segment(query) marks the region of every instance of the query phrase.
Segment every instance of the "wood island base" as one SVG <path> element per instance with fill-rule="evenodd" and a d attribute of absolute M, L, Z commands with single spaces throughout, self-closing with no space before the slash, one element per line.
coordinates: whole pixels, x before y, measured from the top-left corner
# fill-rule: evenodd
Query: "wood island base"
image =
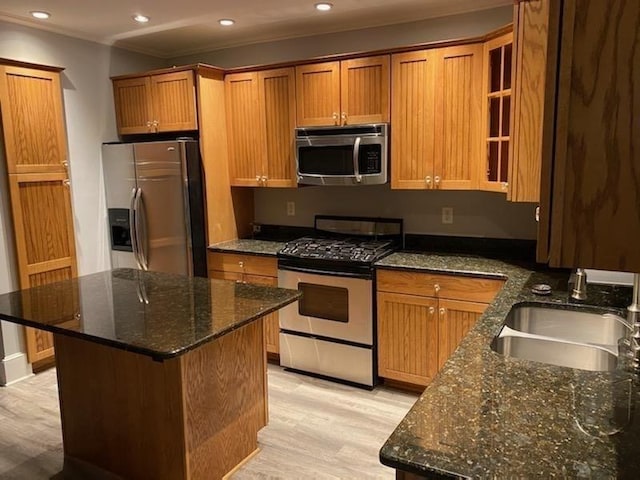
<path fill-rule="evenodd" d="M 92 468 L 104 478 L 147 479 L 220 479 L 257 450 L 257 432 L 267 423 L 266 370 L 266 355 L 263 339 L 263 322 L 262 318 L 182 355 L 160 362 L 147 356 L 59 334 L 54 335 L 65 460 L 65 473 Z"/>

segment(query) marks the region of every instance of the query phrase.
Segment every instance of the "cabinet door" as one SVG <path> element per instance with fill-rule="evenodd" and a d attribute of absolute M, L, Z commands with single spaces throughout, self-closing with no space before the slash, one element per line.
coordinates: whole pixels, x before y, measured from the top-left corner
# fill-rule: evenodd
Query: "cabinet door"
<path fill-rule="evenodd" d="M 391 115 L 393 126 L 391 130 L 391 189 L 422 189 L 433 188 L 434 129 L 435 111 L 435 83 L 436 73 L 434 52 L 430 50 L 392 55 L 392 92 Z"/>
<path fill-rule="evenodd" d="M 481 77 L 483 44 L 475 44 L 441 49 L 436 50 L 438 71 L 437 80 L 435 134 L 435 160 L 433 186 L 438 189 L 476 189 L 480 157 L 482 86 Z"/>
<path fill-rule="evenodd" d="M 440 299 L 438 303 L 438 369 L 442 368 L 445 362 L 455 350 L 461 341 L 475 324 L 487 307 L 487 304 L 462 301 L 448 300 Z"/>
<path fill-rule="evenodd" d="M 122 135 L 145 133 L 154 131 L 152 124 L 153 117 L 151 99 L 151 79 L 147 76 L 142 77 L 118 80 L 113 80 L 113 85 L 116 119 L 118 133 Z"/>
<path fill-rule="evenodd" d="M 379 376 L 386 378 L 426 386 L 437 373 L 438 365 L 438 324 L 436 312 L 437 300 L 432 298 L 382 292 L 378 292 L 377 296 L 378 314 L 378 360 Z"/>
<path fill-rule="evenodd" d="M 11 66 L 0 67 L 0 94 L 5 147 L 6 151 L 7 170 L 9 174 L 16 174 L 40 172 L 64 173 L 67 159 L 67 150 L 62 103 L 62 93 L 59 73 Z"/>
<path fill-rule="evenodd" d="M 225 89 L 230 179 L 232 186 L 261 186 L 262 168 L 265 153 L 261 133 L 262 123 L 260 119 L 258 76 L 256 72 L 247 73 L 225 75 Z"/>
<path fill-rule="evenodd" d="M 510 128 L 512 72 L 513 43 L 513 34 L 509 33 L 488 41 L 484 44 L 483 65 L 483 105 L 482 109 L 483 127 L 483 151 L 479 174 L 479 189 L 507 193 L 510 162 Z"/>
<path fill-rule="evenodd" d="M 151 93 L 154 124 L 157 132 L 166 132 L 192 130 L 197 130 L 194 75 L 192 70 L 176 72 L 151 76 Z"/>
<path fill-rule="evenodd" d="M 264 316 L 264 334 L 266 349 L 268 353 L 279 354 L 279 315 L 277 311 Z M 255 275 L 245 275 L 244 279 L 247 283 L 251 283 L 277 287 L 278 285 L 278 279 L 274 277 L 261 276 Z"/>
<path fill-rule="evenodd" d="M 297 122 L 298 126 L 338 125 L 340 121 L 340 62 L 326 62 L 324 63 L 305 65 L 296 67 L 296 88 Z"/>
<path fill-rule="evenodd" d="M 381 123 L 389 121 L 389 98 L 390 86 L 389 55 L 378 56 L 341 61 L 341 124 Z"/>
<path fill-rule="evenodd" d="M 562 39 L 558 77 L 557 116 L 554 148 L 550 266 L 579 267 L 636 272 L 640 272 L 640 249 L 637 242 L 640 237 L 640 67 L 640 37 L 637 29 L 640 22 L 640 2 L 613 0 L 607 2 L 577 0 L 564 3 L 562 18 Z M 548 210 L 541 207 L 541 214 Z"/>
<path fill-rule="evenodd" d="M 9 175 L 10 195 L 14 226 L 14 231 L 20 281 L 20 287 L 24 289 L 71 278 L 77 276 L 75 243 L 69 186 L 66 182 L 66 173 L 44 173 L 38 174 Z M 51 334 L 31 329 L 26 329 L 28 362 L 33 363 L 50 357 L 53 353 L 53 342 Z"/>
<path fill-rule="evenodd" d="M 508 200 L 520 202 L 539 202 L 540 196 L 542 155 L 551 155 L 555 96 L 555 80 L 557 72 L 557 45 L 559 33 L 560 0 L 531 0 L 515 4 L 514 9 L 514 49 L 515 55 L 513 65 L 513 111 L 511 117 L 511 141 Z"/>
<path fill-rule="evenodd" d="M 292 67 L 273 70 L 258 72 L 259 96 L 263 122 L 264 144 L 266 150 L 265 165 L 261 168 L 266 176 L 266 186 L 273 187 L 294 187 L 298 185 L 295 176 L 294 136 L 295 122 L 295 71 Z"/>

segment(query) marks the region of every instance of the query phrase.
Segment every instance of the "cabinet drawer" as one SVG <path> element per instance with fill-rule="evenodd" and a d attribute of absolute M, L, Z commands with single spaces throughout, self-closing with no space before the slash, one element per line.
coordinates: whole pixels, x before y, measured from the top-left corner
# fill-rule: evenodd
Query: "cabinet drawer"
<path fill-rule="evenodd" d="M 503 286 L 504 281 L 499 279 L 475 278 L 463 276 L 403 271 L 377 270 L 377 290 L 382 291 L 416 295 L 486 303 L 490 303 Z"/>
<path fill-rule="evenodd" d="M 209 270 L 213 270 L 227 272 L 234 272 L 249 275 L 258 275 L 272 277 L 277 277 L 277 259 L 274 257 L 247 255 L 227 253 L 209 252 L 208 261 L 208 266 Z"/>

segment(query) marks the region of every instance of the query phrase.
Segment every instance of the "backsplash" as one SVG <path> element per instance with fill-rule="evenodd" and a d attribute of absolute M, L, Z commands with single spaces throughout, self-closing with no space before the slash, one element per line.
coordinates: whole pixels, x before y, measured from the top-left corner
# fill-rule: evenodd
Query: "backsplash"
<path fill-rule="evenodd" d="M 473 191 L 405 191 L 391 190 L 387 184 L 378 186 L 336 187 L 303 187 L 296 189 L 255 189 L 255 219 L 257 223 L 308 227 L 313 226 L 314 215 L 321 214 L 392 217 L 404 219 L 405 233 L 496 238 L 536 239 L 537 225 L 534 216 L 536 204 L 507 202 L 504 194 Z M 443 224 L 442 210 L 445 206 L 453 209 L 453 224 Z M 295 216 L 287 215 L 287 202 L 294 202 Z"/>

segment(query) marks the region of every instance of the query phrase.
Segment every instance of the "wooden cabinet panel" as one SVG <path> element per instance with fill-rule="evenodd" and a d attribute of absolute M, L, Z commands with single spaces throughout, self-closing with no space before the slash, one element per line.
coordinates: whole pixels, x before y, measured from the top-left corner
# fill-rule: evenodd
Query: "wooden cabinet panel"
<path fill-rule="evenodd" d="M 377 296 L 378 310 L 378 368 L 380 376 L 410 383 L 426 386 L 437 373 L 438 365 L 437 347 L 438 343 L 437 318 L 436 314 L 437 300 L 433 299 L 408 295 L 378 292 Z"/>
<path fill-rule="evenodd" d="M 440 299 L 438 303 L 438 368 L 440 369 L 455 350 L 463 338 L 475 324 L 487 307 L 487 304 L 469 302 Z"/>
<path fill-rule="evenodd" d="M 194 75 L 192 70 L 150 76 L 153 119 L 156 123 L 156 132 L 164 132 L 190 130 L 198 129 L 196 116 Z"/>
<path fill-rule="evenodd" d="M 343 124 L 382 123 L 389 121 L 389 90 L 390 86 L 389 55 L 379 56 L 340 61 L 341 75 L 341 120 Z"/>
<path fill-rule="evenodd" d="M 391 187 L 395 189 L 422 189 L 431 188 L 433 177 L 435 102 L 435 82 L 436 76 L 435 53 L 430 50 L 392 55 L 392 69 L 391 114 L 393 125 L 391 132 Z"/>
<path fill-rule="evenodd" d="M 66 136 L 62 104 L 62 93 L 59 73 L 14 66 L 0 66 L 0 97 L 2 101 L 2 120 L 6 153 L 7 168 L 8 174 L 18 174 L 39 172 L 62 173 L 66 171 L 64 164 L 67 160 Z"/>
<path fill-rule="evenodd" d="M 640 251 L 637 240 L 640 236 L 640 122 L 640 38 L 637 33 L 640 22 L 640 2 L 574 0 L 564 2 L 560 59 L 553 167 L 553 189 L 551 198 L 540 199 L 548 206 L 551 201 L 551 238 L 550 265 L 640 272 Z M 541 207 L 541 214 L 549 210 Z M 550 221 L 543 217 L 540 222 Z"/>
<path fill-rule="evenodd" d="M 514 9 L 514 44 L 515 60 L 513 64 L 513 111 L 511 117 L 512 139 L 511 143 L 508 200 L 520 202 L 539 202 L 540 196 L 542 155 L 551 155 L 552 144 L 550 140 L 552 135 L 556 88 L 557 56 L 561 2 L 557 0 L 531 0 L 515 4 Z M 543 138 L 547 139 L 543 145 Z M 543 127 L 546 131 L 543 135 Z"/>
<path fill-rule="evenodd" d="M 277 277 L 277 260 L 275 257 L 229 253 L 209 252 L 208 261 L 208 266 L 209 270 L 215 270 L 227 272 L 235 272 L 250 275 L 258 275 L 270 277 Z"/>
<path fill-rule="evenodd" d="M 230 164 L 230 180 L 232 186 L 260 186 L 260 179 L 265 152 L 262 137 L 259 132 L 261 127 L 258 88 L 258 74 L 254 72 L 247 73 L 233 74 L 225 76 L 225 87 L 228 141 Z"/>
<path fill-rule="evenodd" d="M 340 120 L 340 62 L 325 62 L 316 64 L 305 65 L 296 67 L 296 88 L 297 122 L 298 126 L 338 125 Z"/>
<path fill-rule="evenodd" d="M 266 147 L 266 165 L 263 165 L 261 175 L 266 175 L 266 186 L 273 187 L 294 187 L 298 185 L 295 178 L 294 131 L 296 124 L 295 105 L 295 70 L 290 68 L 258 72 L 260 113 L 263 120 L 264 147 Z"/>
<path fill-rule="evenodd" d="M 33 174 L 9 175 L 10 196 L 14 223 L 14 231 L 21 288 L 28 288 L 77 276 L 75 241 L 69 187 L 65 186 L 66 174 L 49 173 Z M 46 359 L 53 355 L 53 341 L 49 333 L 27 329 L 27 355 L 30 363 Z"/>
<path fill-rule="evenodd" d="M 482 85 L 481 78 L 483 49 L 481 44 L 436 49 L 438 70 L 436 101 L 435 145 L 434 188 L 441 189 L 469 189 L 476 188 L 478 167 L 480 156 L 481 112 L 481 99 Z"/>
<path fill-rule="evenodd" d="M 273 257 L 261 257 L 249 255 L 209 252 L 209 278 L 273 286 L 277 286 L 278 282 L 277 275 L 277 259 Z M 264 335 L 267 353 L 279 354 L 279 317 L 278 312 L 274 312 L 264 317 Z"/>
<path fill-rule="evenodd" d="M 503 286 L 505 280 L 495 279 L 419 272 L 387 270 L 379 269 L 376 274 L 377 284 L 377 290 L 382 291 L 404 293 L 408 294 L 486 303 L 490 303 Z"/>
<path fill-rule="evenodd" d="M 513 45 L 513 36 L 511 32 L 488 41 L 484 44 L 483 75 L 482 135 L 483 151 L 479 165 L 479 188 L 483 190 L 507 193 L 510 164 L 511 108 Z"/>
<path fill-rule="evenodd" d="M 119 134 L 123 135 L 164 132 L 198 130 L 196 107 L 195 82 L 193 70 L 182 70 L 175 72 L 153 74 L 130 78 L 116 78 L 112 80 L 113 86 L 117 125 Z"/>
<path fill-rule="evenodd" d="M 151 123 L 153 119 L 152 103 L 149 99 L 151 98 L 151 82 L 148 76 L 143 77 L 118 80 L 113 80 L 113 85 L 116 119 L 119 133 L 123 135 L 144 133 L 148 133 L 152 131 L 152 127 Z"/>

